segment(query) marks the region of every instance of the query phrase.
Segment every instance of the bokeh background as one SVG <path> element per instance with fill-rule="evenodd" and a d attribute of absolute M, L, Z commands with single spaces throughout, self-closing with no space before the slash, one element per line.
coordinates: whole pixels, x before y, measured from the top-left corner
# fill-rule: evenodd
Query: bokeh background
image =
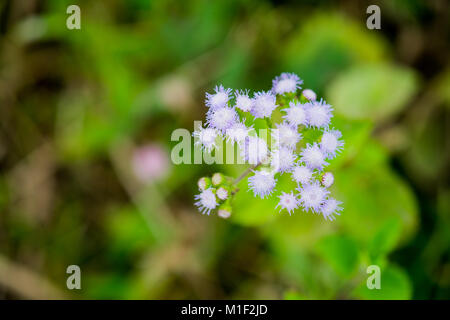
<path fill-rule="evenodd" d="M 446 0 L 334 1 L 141 0 L 81 1 L 1 0 L 0 11 L 0 297 L 6 299 L 37 298 L 116 299 L 450 299 L 449 107 L 450 103 L 449 32 L 449 6 Z M 198 178 L 221 170 L 233 176 L 243 171 L 241 166 L 173 165 L 170 160 L 172 130 L 180 127 L 193 131 L 193 121 L 205 119 L 204 94 L 220 82 L 226 87 L 268 91 L 273 77 L 283 72 L 296 72 L 305 82 L 304 87 L 313 89 L 335 107 L 334 125 L 342 131 L 346 144 L 344 153 L 330 164 L 337 180 L 332 191 L 344 203 L 345 209 L 335 222 L 325 222 L 321 217 L 299 212 L 292 216 L 273 210 L 275 199 L 260 201 L 244 190 L 238 193 L 231 219 L 201 215 L 192 204 Z M 381 7 L 381 30 L 366 29 L 366 7 L 372 3 Z M 66 8 L 73 3 L 81 7 L 81 30 L 66 29 Z M 366 268 L 374 263 L 381 267 L 381 290 L 366 289 Z M 70 291 L 66 287 L 68 265 L 80 265 L 83 289 Z"/>

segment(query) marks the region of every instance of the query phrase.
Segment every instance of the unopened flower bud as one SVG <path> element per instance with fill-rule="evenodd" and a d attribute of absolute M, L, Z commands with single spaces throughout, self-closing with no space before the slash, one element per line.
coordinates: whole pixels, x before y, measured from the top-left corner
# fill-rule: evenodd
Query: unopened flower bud
<path fill-rule="evenodd" d="M 304 89 L 306 90 L 303 90 L 302 94 L 306 99 L 311 101 L 315 101 L 317 97 L 315 92 L 313 90 L 309 89 Z"/>
<path fill-rule="evenodd" d="M 198 180 L 198 186 L 200 191 L 203 191 L 207 189 L 211 186 L 211 179 L 207 177 L 203 177 Z"/>
<path fill-rule="evenodd" d="M 332 186 L 334 182 L 334 177 L 332 173 L 331 172 L 327 172 L 322 175 L 321 180 L 322 185 L 328 188 Z"/>
<path fill-rule="evenodd" d="M 219 173 L 215 173 L 212 177 L 212 183 L 214 186 L 218 186 L 222 184 L 223 183 L 225 179 L 223 175 L 224 174 Z"/>
<path fill-rule="evenodd" d="M 225 219 L 229 218 L 231 215 L 232 210 L 231 206 L 227 203 L 225 203 L 221 205 L 218 210 L 218 216 Z"/>
<path fill-rule="evenodd" d="M 228 198 L 229 194 L 228 190 L 223 187 L 221 187 L 217 189 L 216 193 L 217 197 L 221 200 L 226 200 Z"/>

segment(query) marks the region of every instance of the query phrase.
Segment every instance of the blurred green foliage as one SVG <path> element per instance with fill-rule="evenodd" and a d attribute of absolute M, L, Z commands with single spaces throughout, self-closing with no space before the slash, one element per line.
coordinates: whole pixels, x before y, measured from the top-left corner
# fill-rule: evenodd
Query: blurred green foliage
<path fill-rule="evenodd" d="M 333 1 L 204 1 L 81 1 L 82 30 L 68 30 L 65 26 L 67 6 L 74 1 L 38 1 L 36 6 L 26 6 L 24 1 L 6 1 L 1 6 L 1 38 L 0 105 L 2 112 L 0 147 L 0 252 L 12 262 L 28 267 L 35 277 L 46 279 L 66 298 L 152 299 L 156 298 L 375 299 L 450 298 L 449 247 L 448 135 L 449 89 L 448 44 L 435 26 L 449 22 L 427 1 L 382 1 L 382 31 L 371 31 L 365 28 L 367 2 L 337 6 Z M 246 178 L 241 182 L 230 220 L 200 215 L 192 205 L 198 177 L 220 170 L 237 177 L 246 167 L 241 165 L 172 165 L 168 177 L 145 185 L 136 180 L 129 167 L 133 148 L 152 141 L 169 149 L 176 144 L 169 139 L 174 128 L 193 129 L 193 121 L 204 118 L 203 92 L 210 91 L 217 82 L 231 88 L 269 89 L 272 77 L 285 71 L 298 73 L 308 87 L 332 104 L 336 111 L 332 124 L 344 134 L 345 151 L 329 165 L 337 180 L 331 192 L 345 204 L 343 214 L 331 223 L 316 215 L 297 212 L 291 216 L 274 211 L 277 199 L 259 200 L 246 191 Z M 82 291 L 65 290 L 65 268 L 72 263 L 82 268 Z M 7 298 L 29 297 L 30 288 L 5 284 L 5 275 L 0 275 L 0 294 Z M 367 290 L 367 266 L 374 264 L 381 266 L 381 290 Z M 282 177 L 278 191 L 292 189 L 292 180 Z"/>

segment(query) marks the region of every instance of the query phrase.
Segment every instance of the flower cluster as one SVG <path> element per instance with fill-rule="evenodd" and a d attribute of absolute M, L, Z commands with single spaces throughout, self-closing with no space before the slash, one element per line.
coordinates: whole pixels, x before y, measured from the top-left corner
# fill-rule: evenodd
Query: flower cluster
<path fill-rule="evenodd" d="M 233 187 L 231 183 L 231 179 L 220 173 L 216 173 L 211 177 L 202 177 L 198 182 L 198 187 L 201 193 L 195 196 L 195 204 L 203 214 L 209 215 L 212 210 L 218 209 L 218 215 L 223 218 L 228 218 L 231 214 L 231 197 L 237 190 L 237 188 Z"/>
<path fill-rule="evenodd" d="M 215 88 L 214 93 L 207 93 L 205 103 L 208 108 L 206 126 L 198 129 L 193 134 L 198 145 L 206 152 L 210 152 L 217 147 L 216 140 L 221 139 L 238 145 L 242 159 L 252 166 L 249 171 L 248 186 L 256 197 L 264 198 L 273 195 L 276 191 L 277 181 L 281 174 L 288 174 L 298 187 L 288 193 L 280 192 L 277 208 L 285 210 L 290 214 L 297 209 L 319 213 L 327 220 L 334 220 L 342 209 L 341 202 L 331 197 L 328 188 L 334 184 L 334 174 L 324 171 L 328 164 L 344 147 L 340 132 L 331 126 L 333 108 L 323 100 L 318 100 L 314 91 L 307 89 L 301 91 L 303 82 L 296 74 L 284 73 L 274 79 L 271 90 L 258 92 L 251 95 L 248 90 L 231 90 L 220 85 Z M 212 210 L 218 209 L 218 215 L 225 218 L 230 217 L 232 196 L 237 192 L 236 184 L 240 179 L 235 180 L 218 173 L 209 178 L 205 177 L 199 180 L 200 194 L 195 197 L 197 206 L 202 213 L 210 214 Z M 270 145 L 252 126 L 257 119 L 265 120 L 269 131 Z M 317 141 L 306 141 L 304 134 L 311 131 L 316 131 Z M 274 119 L 282 119 L 275 123 Z"/>

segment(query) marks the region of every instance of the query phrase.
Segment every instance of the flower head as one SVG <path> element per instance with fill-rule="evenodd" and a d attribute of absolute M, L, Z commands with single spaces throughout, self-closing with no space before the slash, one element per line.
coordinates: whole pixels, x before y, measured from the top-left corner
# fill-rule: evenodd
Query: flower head
<path fill-rule="evenodd" d="M 305 184 L 309 183 L 311 179 L 313 174 L 313 170 L 303 165 L 297 164 L 292 170 L 292 177 L 294 181 L 300 184 Z"/>
<path fill-rule="evenodd" d="M 321 139 L 320 146 L 321 150 L 328 156 L 326 157 L 331 159 L 335 157 L 337 152 L 341 151 L 343 147 L 344 143 L 340 140 L 339 139 L 342 135 L 340 131 L 336 130 L 325 130 Z"/>
<path fill-rule="evenodd" d="M 309 89 L 304 89 L 302 93 L 304 97 L 308 100 L 313 101 L 315 101 L 317 97 L 315 92 L 313 90 Z"/>
<path fill-rule="evenodd" d="M 202 149 L 207 150 L 205 151 L 209 152 L 214 148 L 216 147 L 215 141 L 217 136 L 217 132 L 215 129 L 209 128 L 204 128 L 202 127 L 193 132 L 193 136 L 198 139 L 195 143 L 195 145 L 200 145 Z"/>
<path fill-rule="evenodd" d="M 331 172 L 327 172 L 323 174 L 320 181 L 321 181 L 321 184 L 327 188 L 331 187 L 333 185 L 334 181 L 334 177 L 332 173 Z"/>
<path fill-rule="evenodd" d="M 211 179 L 208 177 L 203 177 L 199 179 L 197 184 L 199 188 L 200 191 L 204 191 L 210 187 L 211 185 Z"/>
<path fill-rule="evenodd" d="M 291 148 L 284 146 L 280 146 L 278 149 L 272 152 L 271 163 L 272 168 L 278 172 L 282 173 L 290 171 L 294 165 L 295 159 L 296 161 L 296 156 Z"/>
<path fill-rule="evenodd" d="M 283 117 L 289 124 L 296 127 L 299 125 L 307 125 L 306 111 L 305 110 L 301 103 L 290 102 L 289 104 L 290 108 L 282 109 L 287 113 Z"/>
<path fill-rule="evenodd" d="M 231 211 L 230 208 L 222 208 L 218 210 L 218 216 L 224 219 L 228 219 L 231 215 Z"/>
<path fill-rule="evenodd" d="M 245 126 L 245 124 L 241 122 L 236 122 L 230 128 L 226 130 L 226 135 L 227 141 L 232 142 L 236 142 L 239 144 L 243 142 L 248 135 L 249 137 L 249 133 L 252 129 Z"/>
<path fill-rule="evenodd" d="M 211 94 L 210 93 L 206 93 L 206 99 L 205 103 L 209 108 L 214 109 L 215 109 L 227 106 L 231 92 L 231 89 L 228 88 L 226 89 L 221 85 L 215 87 L 215 93 Z"/>
<path fill-rule="evenodd" d="M 207 122 L 210 127 L 219 130 L 225 134 L 226 130 L 232 127 L 238 120 L 238 116 L 234 108 L 226 107 L 220 107 L 222 108 L 213 109 L 208 112 L 207 117 Z"/>
<path fill-rule="evenodd" d="M 287 193 L 283 192 L 279 197 L 279 202 L 276 207 L 280 207 L 280 212 L 282 209 L 286 209 L 291 216 L 291 212 L 298 208 L 299 204 L 299 202 L 295 195 L 294 195 L 292 191 L 291 193 Z"/>
<path fill-rule="evenodd" d="M 277 130 L 273 130 L 272 132 L 272 136 L 276 142 L 280 145 L 289 147 L 290 148 L 295 149 L 296 145 L 301 139 L 302 137 L 300 133 L 298 133 L 296 128 L 289 125 L 290 124 L 284 123 L 279 123 L 281 124 L 276 124 L 276 126 Z"/>
<path fill-rule="evenodd" d="M 248 96 L 248 90 L 244 91 L 235 91 L 236 105 L 235 107 L 245 112 L 250 112 L 251 109 L 253 104 L 253 100 Z"/>
<path fill-rule="evenodd" d="M 240 151 L 242 156 L 244 160 L 250 164 L 258 164 L 263 162 L 267 158 L 269 151 L 267 144 L 263 139 L 256 137 L 251 136 L 247 136 L 244 141 L 240 146 Z"/>
<path fill-rule="evenodd" d="M 305 163 L 308 168 L 322 170 L 323 167 L 328 164 L 325 160 L 325 155 L 317 144 L 318 143 L 315 143 L 311 145 L 309 144 L 305 147 L 301 153 L 301 161 Z"/>
<path fill-rule="evenodd" d="M 321 207 L 324 203 L 329 193 L 328 189 L 322 188 L 316 180 L 312 183 L 304 185 L 298 189 L 300 197 L 300 202 L 302 206 L 303 206 L 305 210 L 310 210 L 316 213 L 320 211 Z"/>
<path fill-rule="evenodd" d="M 221 200 L 225 200 L 227 199 L 229 195 L 228 190 L 223 187 L 221 187 L 217 189 L 216 193 L 217 197 Z"/>
<path fill-rule="evenodd" d="M 276 180 L 273 173 L 263 170 L 257 170 L 259 171 L 254 171 L 254 175 L 248 178 L 249 187 L 253 192 L 255 196 L 259 196 L 260 198 L 264 198 L 272 193 L 274 188 L 276 184 Z"/>
<path fill-rule="evenodd" d="M 335 216 L 333 215 L 340 215 L 340 213 L 338 213 L 344 209 L 340 206 L 343 203 L 332 198 L 328 198 L 328 199 L 324 201 L 320 208 L 320 211 L 323 215 L 326 220 L 335 220 Z"/>
<path fill-rule="evenodd" d="M 322 128 L 327 127 L 330 123 L 332 115 L 332 108 L 328 103 L 327 105 L 322 99 L 320 102 L 316 101 L 312 101 L 305 104 L 305 108 L 307 117 L 308 125 L 312 127 Z"/>
<path fill-rule="evenodd" d="M 295 92 L 302 87 L 299 86 L 304 82 L 295 74 L 293 73 L 283 73 L 279 76 L 275 77 L 275 78 L 272 83 L 272 92 L 282 95 L 282 94 L 290 92 Z"/>
<path fill-rule="evenodd" d="M 216 196 L 212 188 L 210 188 L 206 190 L 201 192 L 200 194 L 195 196 L 195 200 L 197 200 L 195 203 L 201 213 L 209 215 L 211 210 L 215 209 L 217 205 Z"/>
<path fill-rule="evenodd" d="M 262 118 L 269 117 L 271 116 L 273 111 L 277 108 L 275 95 L 271 94 L 270 92 L 266 92 L 262 91 L 255 94 L 253 101 L 252 107 L 250 113 L 256 118 Z"/>

